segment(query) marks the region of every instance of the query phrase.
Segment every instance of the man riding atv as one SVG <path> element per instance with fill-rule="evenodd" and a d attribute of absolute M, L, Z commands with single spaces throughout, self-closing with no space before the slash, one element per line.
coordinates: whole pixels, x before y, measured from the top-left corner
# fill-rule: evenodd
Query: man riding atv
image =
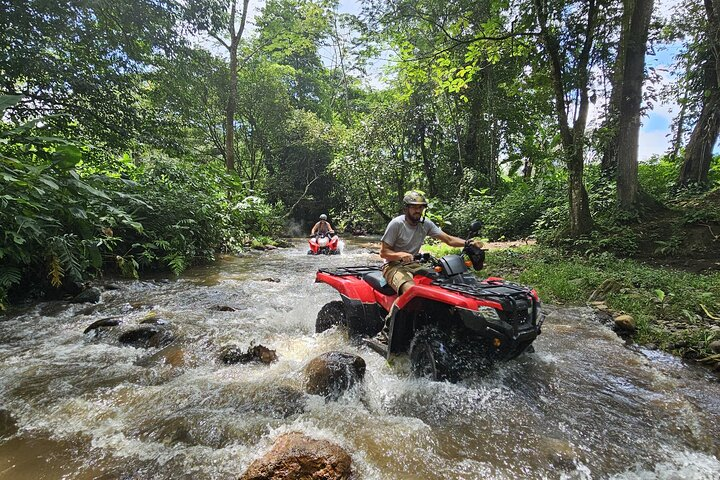
<path fill-rule="evenodd" d="M 433 222 L 425 217 L 424 212 L 428 205 L 426 198 L 420 191 L 407 191 L 403 199 L 403 215 L 398 216 L 390 221 L 381 239 L 380 256 L 385 262 L 382 268 L 383 276 L 389 285 L 400 295 L 414 284 L 413 277 L 416 272 L 425 267 L 421 264 L 414 261 L 414 256 L 418 254 L 427 236 L 440 240 L 452 247 L 465 247 L 471 245 L 478 249 L 483 248 L 483 243 L 475 240 L 465 240 L 445 233 Z M 385 326 L 375 339 L 386 344 L 389 324 L 386 317 Z"/>
<path fill-rule="evenodd" d="M 326 234 L 333 235 L 334 231 L 331 225 L 327 220 L 327 214 L 321 214 L 317 223 L 312 227 L 311 231 L 311 235 L 322 234 Z"/>

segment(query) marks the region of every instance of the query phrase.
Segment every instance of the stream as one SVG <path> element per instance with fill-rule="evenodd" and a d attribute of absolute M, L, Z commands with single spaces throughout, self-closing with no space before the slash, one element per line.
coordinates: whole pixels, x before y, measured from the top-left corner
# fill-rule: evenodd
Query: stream
<path fill-rule="evenodd" d="M 720 382 L 707 371 L 660 352 L 630 347 L 595 319 L 592 309 L 546 305 L 547 319 L 533 352 L 493 369 L 488 375 L 451 384 L 412 378 L 407 360 L 401 357 L 390 364 L 369 349 L 351 343 L 340 330 L 314 334 L 315 315 L 324 304 L 340 297 L 330 286 L 314 283 L 316 268 L 376 264 L 380 261 L 368 239 L 350 238 L 341 256 L 307 256 L 303 238 L 294 240 L 296 247 L 220 258 L 215 264 L 186 271 L 182 276 L 141 280 L 104 279 L 98 285 L 111 285 L 97 305 L 44 301 L 0 315 L 0 479 L 237 479 L 281 434 L 294 431 L 341 445 L 351 456 L 357 479 L 720 479 Z M 303 393 L 303 366 L 312 358 L 332 350 L 359 354 L 368 365 L 364 381 L 335 402 Z M 150 317 L 166 321 L 176 337 L 171 357 L 157 355 L 159 350 L 128 347 L 117 342 L 118 335 Z M 258 343 L 277 351 L 278 362 L 226 365 L 218 360 L 222 347 L 233 344 L 245 349 Z M 89 324 L 106 317 L 119 318 L 121 326 L 83 333 Z"/>

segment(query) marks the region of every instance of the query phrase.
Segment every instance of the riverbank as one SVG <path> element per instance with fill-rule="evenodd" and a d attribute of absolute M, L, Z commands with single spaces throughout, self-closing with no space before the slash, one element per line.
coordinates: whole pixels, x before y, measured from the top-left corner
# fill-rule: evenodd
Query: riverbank
<path fill-rule="evenodd" d="M 606 321 L 627 340 L 650 349 L 658 349 L 705 365 L 716 371 L 720 371 L 720 272 L 694 273 L 667 267 L 651 266 L 637 261 L 617 258 L 611 255 L 600 255 L 593 257 L 570 256 L 556 250 L 530 245 L 505 248 L 495 245 L 488 252 L 484 274 L 499 276 L 533 286 L 545 302 L 562 305 L 588 305 L 596 309 L 600 318 Z"/>

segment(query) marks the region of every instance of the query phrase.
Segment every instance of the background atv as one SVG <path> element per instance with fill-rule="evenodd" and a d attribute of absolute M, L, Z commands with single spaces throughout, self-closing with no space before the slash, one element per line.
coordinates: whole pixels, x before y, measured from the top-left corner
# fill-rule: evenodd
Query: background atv
<path fill-rule="evenodd" d="M 311 236 L 308 241 L 310 247 L 307 253 L 312 255 L 329 254 L 340 254 L 339 245 L 339 238 L 336 234 L 326 233 L 318 233 Z"/>
<path fill-rule="evenodd" d="M 321 332 L 335 325 L 345 326 L 352 337 L 359 338 L 375 351 L 387 357 L 394 354 L 409 354 L 413 374 L 437 380 L 455 381 L 469 374 L 482 372 L 495 362 L 512 359 L 531 348 L 531 344 L 540 333 L 543 320 L 539 298 L 534 290 L 496 277 L 480 280 L 468 270 L 464 256 L 468 256 L 474 269 L 479 270 L 483 267 L 485 252 L 470 246 L 464 248 L 461 255 L 449 255 L 436 259 L 426 254 L 417 258 L 428 267 L 414 276 L 415 285 L 399 297 L 383 278 L 380 266 L 367 266 L 320 269 L 316 275 L 316 281 L 330 285 L 340 293 L 341 300 L 328 303 L 321 308 L 316 318 L 316 331 Z M 387 345 L 371 338 L 381 330 L 388 313 L 390 317 L 390 329 Z M 471 227 L 470 236 L 475 235 L 481 226 L 476 221 Z"/>

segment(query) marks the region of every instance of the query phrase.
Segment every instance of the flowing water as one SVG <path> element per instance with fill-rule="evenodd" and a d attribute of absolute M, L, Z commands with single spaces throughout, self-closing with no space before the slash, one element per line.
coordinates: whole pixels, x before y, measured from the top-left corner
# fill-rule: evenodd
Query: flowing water
<path fill-rule="evenodd" d="M 358 479 L 720 479 L 720 383 L 708 373 L 660 353 L 629 348 L 610 331 L 597 323 L 588 309 L 552 307 L 534 352 L 493 370 L 488 376 L 450 384 L 411 378 L 407 362 L 400 357 L 391 365 L 369 349 L 350 343 L 340 331 L 314 334 L 314 318 L 324 303 L 340 298 L 330 286 L 313 283 L 317 267 L 376 264 L 378 257 L 357 240 L 349 241 L 343 255 L 310 257 L 300 239 L 295 248 L 223 258 L 214 265 L 190 271 L 177 280 L 112 281 L 119 289 L 105 291 L 97 306 L 47 302 L 0 317 L 0 479 L 235 479 L 283 433 L 297 431 L 341 445 L 351 456 Z M 362 355 L 368 366 L 364 382 L 334 402 L 302 393 L 302 367 L 313 357 L 333 349 Z M 168 322 L 179 340 L 161 352 L 120 345 L 116 336 L 152 315 Z M 222 348 L 233 343 L 245 350 L 254 342 L 276 350 L 278 362 L 226 365 L 217 360 Z M 120 326 L 82 334 L 87 325 L 104 317 L 118 317 Z M 235 311 L 217 311 L 218 306 L 234 307 Z"/>

